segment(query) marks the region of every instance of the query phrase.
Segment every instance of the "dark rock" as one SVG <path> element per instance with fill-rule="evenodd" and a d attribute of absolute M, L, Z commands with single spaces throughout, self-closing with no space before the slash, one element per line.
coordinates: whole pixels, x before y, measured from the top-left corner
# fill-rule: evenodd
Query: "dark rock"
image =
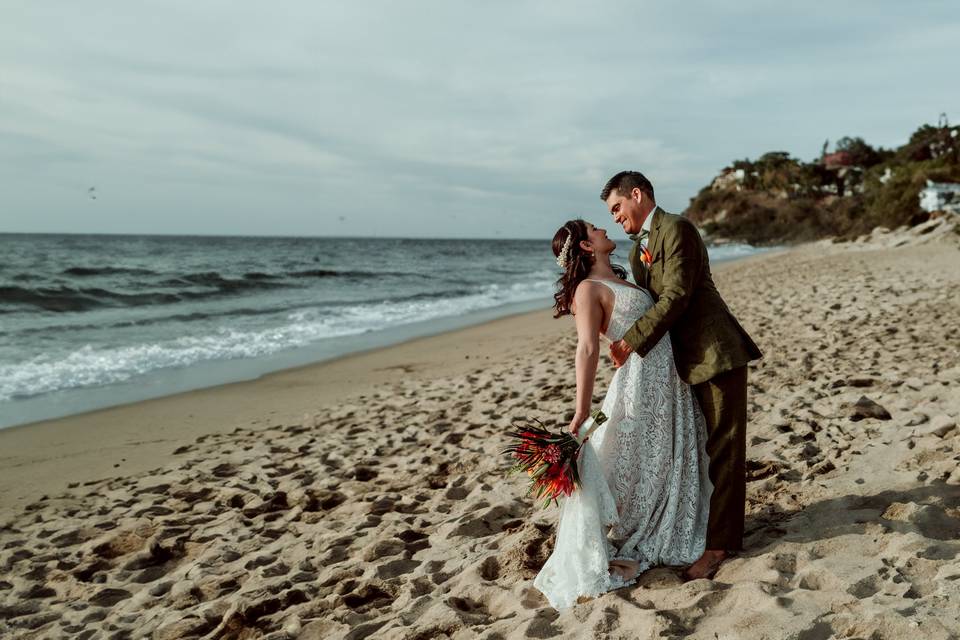
<path fill-rule="evenodd" d="M 367 467 L 357 466 L 353 472 L 353 478 L 359 481 L 368 481 L 374 479 L 378 476 L 378 472 L 374 469 Z"/>
<path fill-rule="evenodd" d="M 850 409 L 850 417 L 851 421 L 859 421 L 868 418 L 872 418 L 882 420 L 890 420 L 892 415 L 881 405 L 865 396 L 862 396 Z"/>

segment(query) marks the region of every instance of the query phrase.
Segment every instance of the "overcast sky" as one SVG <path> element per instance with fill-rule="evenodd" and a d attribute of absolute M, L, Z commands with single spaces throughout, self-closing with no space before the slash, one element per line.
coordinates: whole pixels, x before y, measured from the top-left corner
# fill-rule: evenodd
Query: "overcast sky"
<path fill-rule="evenodd" d="M 663 207 L 677 213 L 728 162 L 780 149 L 807 160 L 817 157 L 824 139 L 859 135 L 874 145 L 900 146 L 922 122 L 935 123 L 941 111 L 960 121 L 960 8 L 955 0 L 939 2 L 653 2 L 371 1 L 254 3 L 199 1 L 54 3 L 30 0 L 0 4 L 0 231 L 46 232 L 550 238 L 562 221 L 579 215 L 604 225 L 609 221 L 598 194 L 607 177 L 624 168 L 641 169 L 653 182 Z"/>

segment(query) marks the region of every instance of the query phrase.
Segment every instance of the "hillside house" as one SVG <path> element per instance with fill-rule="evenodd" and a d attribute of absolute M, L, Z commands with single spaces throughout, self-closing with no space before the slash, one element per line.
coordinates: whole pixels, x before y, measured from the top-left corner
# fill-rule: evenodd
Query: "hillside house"
<path fill-rule="evenodd" d="M 927 180 L 926 187 L 919 193 L 920 206 L 925 212 L 943 211 L 960 214 L 960 184 L 954 183 L 939 183 Z"/>

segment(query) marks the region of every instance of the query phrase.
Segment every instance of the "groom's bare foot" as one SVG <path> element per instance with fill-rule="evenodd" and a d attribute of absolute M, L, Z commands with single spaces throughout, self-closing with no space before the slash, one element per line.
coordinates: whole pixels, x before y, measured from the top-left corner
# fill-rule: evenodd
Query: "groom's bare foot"
<path fill-rule="evenodd" d="M 722 563 L 728 556 L 727 552 L 723 550 L 704 550 L 703 555 L 682 573 L 685 580 L 707 579 L 711 579 L 715 574 Z"/>

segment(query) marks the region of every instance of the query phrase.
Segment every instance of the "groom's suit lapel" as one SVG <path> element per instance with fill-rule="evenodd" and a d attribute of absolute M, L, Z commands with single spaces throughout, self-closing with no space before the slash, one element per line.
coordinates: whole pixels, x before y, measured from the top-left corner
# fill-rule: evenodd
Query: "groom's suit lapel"
<path fill-rule="evenodd" d="M 663 235 L 660 230 L 664 212 L 660 207 L 656 207 L 652 214 L 653 218 L 651 224 L 650 234 L 648 240 L 648 248 L 652 259 L 651 263 L 645 270 L 645 281 L 643 285 L 646 289 L 651 290 L 651 273 L 653 265 L 658 261 L 662 249 L 663 241 Z"/>
<path fill-rule="evenodd" d="M 640 244 L 639 239 L 634 241 L 628 257 L 628 261 L 631 267 L 635 281 L 638 286 L 646 287 L 649 279 L 648 277 L 649 273 L 647 269 L 640 259 L 639 250 Z"/>
<path fill-rule="evenodd" d="M 658 206 L 653 213 L 653 218 L 651 226 L 651 230 L 649 240 L 649 246 L 652 259 L 652 264 L 657 262 L 662 251 L 664 235 L 660 229 L 665 212 Z"/>

